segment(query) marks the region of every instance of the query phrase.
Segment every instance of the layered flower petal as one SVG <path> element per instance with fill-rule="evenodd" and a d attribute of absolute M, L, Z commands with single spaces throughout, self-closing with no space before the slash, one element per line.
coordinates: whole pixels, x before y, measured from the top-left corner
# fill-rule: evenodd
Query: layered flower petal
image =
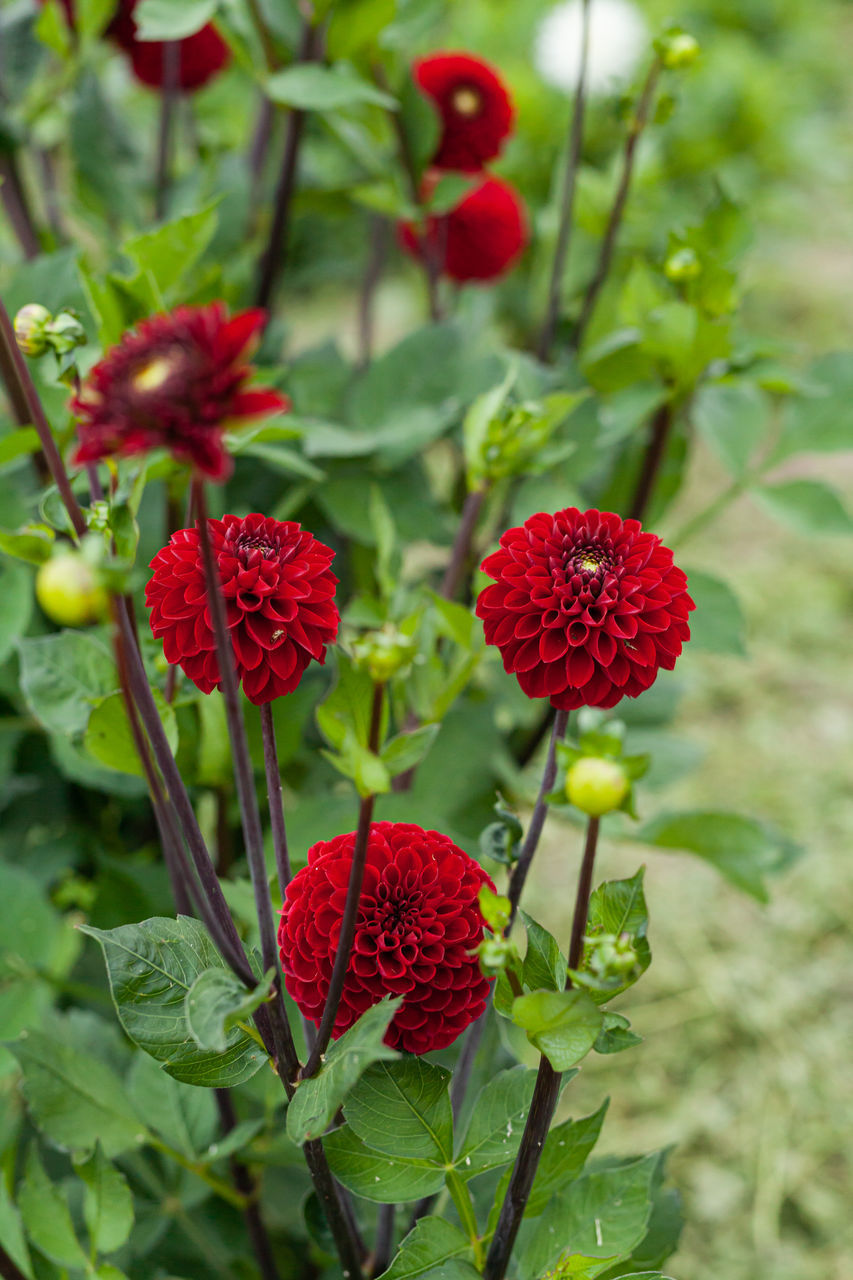
<path fill-rule="evenodd" d="M 442 134 L 433 163 L 443 168 L 475 172 L 499 154 L 504 142 L 512 133 L 515 112 L 509 93 L 497 70 L 481 59 L 462 52 L 439 52 L 415 61 L 413 69 L 414 78 L 421 90 L 435 104 L 442 121 Z"/>
<path fill-rule="evenodd" d="M 433 264 L 440 273 L 457 282 L 480 281 L 485 282 L 497 279 L 512 267 L 524 248 L 528 237 L 526 212 L 520 197 L 510 184 L 486 175 L 450 212 L 429 218 L 422 232 L 412 223 L 400 224 L 401 245 L 411 254 Z M 434 171 L 428 178 L 427 186 L 437 178 Z"/>

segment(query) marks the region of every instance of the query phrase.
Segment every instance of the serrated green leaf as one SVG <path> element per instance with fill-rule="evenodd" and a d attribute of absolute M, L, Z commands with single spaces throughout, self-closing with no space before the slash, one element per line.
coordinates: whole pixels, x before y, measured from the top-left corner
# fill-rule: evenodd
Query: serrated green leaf
<path fill-rule="evenodd" d="M 324 1138 L 324 1146 L 333 1174 L 348 1188 L 361 1197 L 381 1203 L 414 1201 L 438 1191 L 444 1186 L 445 1176 L 444 1165 L 429 1160 L 392 1155 L 370 1147 L 357 1136 L 349 1124 L 335 1130 Z M 400 1142 L 398 1149 L 401 1153 L 407 1148 Z"/>
<path fill-rule="evenodd" d="M 228 1048 L 228 1033 L 242 1021 L 246 1021 L 269 995 L 275 971 L 268 971 L 251 992 L 230 970 L 217 967 L 204 970 L 195 980 L 187 993 L 185 1003 L 186 1020 L 191 1036 L 200 1049 L 212 1050 L 217 1053 L 225 1053 Z"/>
<path fill-rule="evenodd" d="M 720 873 L 734 885 L 762 902 L 770 900 L 765 877 L 783 871 L 801 854 L 801 847 L 767 823 L 735 814 L 711 811 L 688 811 L 660 814 L 638 830 L 635 838 L 643 843 L 669 849 L 679 849 L 693 853 L 714 865 Z"/>
<path fill-rule="evenodd" d="M 36 1146 L 32 1143 L 28 1155 L 24 1182 L 19 1193 L 19 1209 L 28 1236 L 37 1249 L 57 1265 L 78 1268 L 87 1268 L 88 1260 L 76 1236 L 65 1196 L 48 1178 L 41 1163 Z"/>
<path fill-rule="evenodd" d="M 607 1055 L 624 1051 L 642 1042 L 642 1037 L 631 1031 L 629 1020 L 621 1014 L 605 1011 L 603 1025 L 594 1045 L 594 1050 L 600 1054 Z"/>
<path fill-rule="evenodd" d="M 86 1185 L 83 1212 L 91 1243 L 97 1253 L 110 1253 L 121 1247 L 129 1237 L 134 1221 L 133 1198 L 124 1175 L 108 1161 L 99 1145 L 90 1160 L 75 1166 L 76 1173 Z"/>
<path fill-rule="evenodd" d="M 200 259 L 213 238 L 218 222 L 217 201 L 198 211 L 181 216 L 150 231 L 123 241 L 122 250 L 136 265 L 142 273 L 149 273 L 164 294 L 172 290 Z M 165 1 L 174 16 L 179 9 L 169 0 Z M 135 13 L 141 13 L 151 0 L 144 0 Z M 183 3 L 180 7 L 181 12 L 190 8 L 191 4 Z"/>
<path fill-rule="evenodd" d="M 525 954 L 522 981 L 527 988 L 533 991 L 540 989 L 562 991 L 566 986 L 567 963 L 561 952 L 556 939 L 543 927 L 522 910 L 519 912 L 527 932 L 527 950 Z"/>
<path fill-rule="evenodd" d="M 185 998 L 196 978 L 207 969 L 225 967 L 200 921 L 182 916 L 175 920 L 159 917 L 107 931 L 81 926 L 82 931 L 95 938 L 103 947 L 112 993 L 121 1024 L 133 1042 L 160 1062 L 168 1073 L 188 1083 L 210 1087 L 234 1086 L 252 1077 L 266 1061 L 266 1055 L 251 1036 L 236 1028 L 228 1033 L 226 1053 L 199 1049 L 186 1027 Z"/>
<path fill-rule="evenodd" d="M 54 733 L 71 734 L 83 731 L 88 723 L 93 703 L 118 688 L 118 677 L 112 657 L 106 646 L 92 634 L 65 630 L 55 634 L 19 640 L 18 646 L 21 663 L 21 688 L 29 709 L 44 727 Z"/>
<path fill-rule="evenodd" d="M 453 1277 L 474 1276 L 478 1274 L 469 1262 L 462 1271 L 448 1272 L 441 1269 L 446 1265 L 458 1261 L 466 1261 L 471 1249 L 470 1242 L 456 1226 L 437 1216 L 423 1216 L 403 1241 L 399 1251 L 388 1269 L 382 1273 L 381 1280 L 412 1280 L 416 1277 L 440 1277 L 444 1280 L 449 1280 Z"/>
<path fill-rule="evenodd" d="M 586 932 L 589 937 L 602 933 L 617 936 L 627 934 L 631 939 L 637 959 L 637 970 L 623 985 L 589 993 L 595 1003 L 604 1003 L 634 984 L 651 963 L 651 951 L 646 935 L 648 924 L 648 914 L 643 887 L 645 868 L 640 868 L 634 876 L 624 880 L 604 882 L 591 894 Z"/>
<path fill-rule="evenodd" d="M 593 1045 L 601 1027 L 602 1014 L 586 993 L 578 990 L 563 991 L 538 991 L 515 998 L 512 1008 L 512 1021 L 526 1032 L 529 1041 L 545 1055 L 556 1072 L 566 1071 L 583 1058 Z"/>
<path fill-rule="evenodd" d="M 439 724 L 428 724 L 409 732 L 398 734 L 384 745 L 380 754 L 380 758 L 392 777 L 404 772 L 420 764 L 429 751 L 440 729 Z"/>
<path fill-rule="evenodd" d="M 461 1177 L 466 1179 L 482 1172 L 508 1163 L 514 1159 L 523 1131 L 537 1072 L 523 1066 L 517 1066 L 501 1072 L 487 1083 L 476 1098 L 466 1133 L 454 1162 Z"/>
<path fill-rule="evenodd" d="M 138 777 L 145 777 L 137 751 L 128 717 L 124 696 L 120 691 L 98 700 L 92 710 L 84 737 L 84 749 L 100 764 L 115 771 Z M 152 692 L 163 727 L 172 752 L 176 753 L 178 745 L 178 729 L 175 711 L 156 687 Z"/>
<path fill-rule="evenodd" d="M 299 1145 L 323 1134 L 349 1093 L 365 1070 L 377 1061 L 396 1059 L 398 1053 L 382 1042 L 389 1024 L 402 1002 L 402 997 L 385 999 L 370 1008 L 341 1036 L 328 1048 L 323 1066 L 316 1076 L 301 1082 L 287 1109 L 287 1133 Z"/>
<path fill-rule="evenodd" d="M 453 1157 L 453 1123 L 448 1087 L 450 1074 L 446 1069 L 412 1056 L 391 1063 L 377 1062 L 366 1071 L 350 1094 L 343 1111 L 353 1132 L 374 1149 L 394 1155 L 404 1151 L 407 1157 L 436 1161 L 442 1165 L 450 1163 Z"/>

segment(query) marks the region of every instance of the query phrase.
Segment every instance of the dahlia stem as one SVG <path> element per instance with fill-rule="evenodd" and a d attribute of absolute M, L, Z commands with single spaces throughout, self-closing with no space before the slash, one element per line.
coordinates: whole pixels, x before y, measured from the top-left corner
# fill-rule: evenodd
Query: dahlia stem
<path fill-rule="evenodd" d="M 233 1183 L 244 1199 L 243 1216 L 262 1280 L 280 1280 L 270 1240 L 261 1216 L 258 1200 L 258 1185 L 247 1166 L 235 1156 L 230 1156 L 229 1163 Z M 237 1117 L 229 1089 L 217 1088 L 215 1094 L 223 1134 L 226 1138 L 237 1125 Z"/>
<path fill-rule="evenodd" d="M 299 109 L 291 109 L 288 118 L 281 172 L 276 192 L 274 210 L 267 245 L 260 262 L 255 300 L 257 306 L 268 308 L 273 295 L 278 276 L 285 260 L 291 208 L 295 185 L 298 157 L 307 113 Z M 317 61 L 321 55 L 322 34 L 307 18 L 303 23 L 300 43 L 294 65 Z"/>
<path fill-rule="evenodd" d="M 180 78 L 181 56 L 180 41 L 167 41 L 163 47 L 162 75 L 155 183 L 155 219 L 160 220 L 165 216 L 168 199 L 171 176 L 175 110 L 177 105 Z"/>
<path fill-rule="evenodd" d="M 575 331 L 573 344 L 576 349 L 580 346 L 586 329 L 596 305 L 601 290 L 608 276 L 618 234 L 623 218 L 632 179 L 638 142 L 648 122 L 657 82 L 662 68 L 661 58 L 656 57 L 652 63 L 643 86 L 634 116 L 629 127 L 624 152 L 621 176 L 600 251 L 596 270 L 586 292 L 579 319 Z"/>
<path fill-rule="evenodd" d="M 394 1235 L 396 1212 L 396 1204 L 380 1204 L 378 1209 L 375 1245 L 372 1256 L 371 1276 L 377 1277 L 382 1274 L 390 1264 L 394 1248 Z"/>
<path fill-rule="evenodd" d="M 264 19 L 257 0 L 248 0 L 248 9 L 260 39 L 268 69 L 272 71 L 278 67 L 279 63 L 272 37 Z"/>
<path fill-rule="evenodd" d="M 568 256 L 573 228 L 573 213 L 578 171 L 580 166 L 585 108 L 588 61 L 591 0 L 582 0 L 580 59 L 571 125 L 568 135 L 565 171 L 563 176 L 558 231 L 550 281 L 547 309 L 537 348 L 538 359 L 548 362 L 559 317 L 563 277 Z"/>
<path fill-rule="evenodd" d="M 558 710 L 555 715 L 545 766 L 539 792 L 520 855 L 511 875 L 508 893 L 511 906 L 509 929 L 515 916 L 527 876 L 542 833 L 549 806 L 547 796 L 554 787 L 557 772 L 556 753 L 557 743 L 565 737 L 568 721 L 568 711 Z"/>
<path fill-rule="evenodd" d="M 539 1070 L 523 1135 L 483 1272 L 484 1280 L 503 1280 L 524 1213 L 559 1096 L 561 1074 L 555 1071 L 543 1054 L 540 1060 Z M 581 963 L 600 820 L 590 817 L 576 898 L 568 962 L 571 970 Z M 569 978 L 566 987 L 572 987 Z"/>
<path fill-rule="evenodd" d="M 365 867 L 375 796 L 369 793 L 361 801 L 346 900 L 333 970 L 316 1041 L 301 1074 L 303 1079 L 314 1075 L 320 1067 L 332 1035 L 348 970 L 354 937 Z M 378 682 L 374 685 L 368 748 L 373 753 L 378 752 L 383 702 L 384 686 Z"/>
<path fill-rule="evenodd" d="M 470 557 L 472 544 L 478 518 L 487 493 L 487 488 L 480 488 L 469 492 L 466 497 L 451 554 L 440 588 L 440 596 L 449 601 L 454 600 Z"/>
<path fill-rule="evenodd" d="M 27 405 L 29 419 L 35 428 L 53 480 L 56 485 L 67 511 L 73 530 L 79 538 L 86 532 L 87 526 L 82 510 L 72 490 L 69 478 L 24 358 L 17 345 L 12 323 L 2 301 L 0 301 L 0 347 L 3 353 L 0 363 L 13 403 Z"/>
<path fill-rule="evenodd" d="M 628 517 L 641 521 L 653 496 L 658 475 L 665 456 L 666 448 L 675 416 L 672 403 L 667 401 L 657 409 L 651 420 L 648 440 L 635 490 L 629 506 Z"/>
<path fill-rule="evenodd" d="M 0 151 L 0 196 L 8 219 L 25 257 L 31 259 L 37 256 L 42 251 L 39 239 L 13 151 Z"/>
<path fill-rule="evenodd" d="M 282 790 L 274 723 L 271 703 L 263 703 L 260 708 L 265 770 L 270 817 L 279 887 L 282 900 L 292 876 L 286 832 Z"/>
<path fill-rule="evenodd" d="M 372 361 L 374 337 L 374 305 L 376 292 L 386 260 L 389 237 L 389 223 L 384 217 L 377 215 L 371 219 L 370 228 L 368 258 L 359 298 L 358 323 L 358 344 L 359 348 L 358 367 L 362 370 L 366 369 Z"/>

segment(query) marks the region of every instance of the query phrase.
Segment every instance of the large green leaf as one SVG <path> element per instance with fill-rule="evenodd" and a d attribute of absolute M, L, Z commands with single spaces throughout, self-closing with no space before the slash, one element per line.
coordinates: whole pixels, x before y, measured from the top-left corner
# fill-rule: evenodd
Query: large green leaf
<path fill-rule="evenodd" d="M 537 1072 L 523 1066 L 516 1066 L 500 1073 L 487 1083 L 476 1098 L 468 1127 L 455 1161 L 459 1174 L 466 1179 L 489 1169 L 499 1167 L 514 1159 L 523 1131 Z"/>
<path fill-rule="evenodd" d="M 177 1080 L 163 1071 L 155 1060 L 145 1053 L 137 1052 L 127 1079 L 128 1096 L 139 1114 L 144 1115 L 150 1128 L 173 1148 L 178 1150 L 189 1159 L 196 1159 L 209 1148 L 219 1130 L 218 1114 L 214 1097 L 208 1090 L 196 1088 Z"/>
<path fill-rule="evenodd" d="M 94 703 L 118 688 L 118 677 L 111 654 L 101 640 L 89 633 L 66 630 L 51 635 L 23 639 L 19 643 L 21 666 L 21 688 L 29 708 L 42 725 L 51 732 L 73 734 L 85 730 Z"/>
<path fill-rule="evenodd" d="M 134 1221 L 133 1198 L 124 1175 L 106 1159 L 101 1148 L 97 1147 L 93 1156 L 86 1162 L 76 1166 L 76 1172 L 86 1185 L 84 1201 L 84 1216 L 91 1243 L 98 1253 L 110 1253 L 121 1247 L 129 1237 Z"/>
<path fill-rule="evenodd" d="M 717 577 L 695 569 L 688 569 L 688 590 L 696 606 L 695 611 L 690 615 L 691 651 L 700 649 L 708 652 L 734 654 L 742 656 L 746 653 L 745 636 L 746 622 L 737 596 L 729 585 Z"/>
<path fill-rule="evenodd" d="M 404 1141 L 398 1142 L 399 1156 L 394 1156 L 367 1146 L 355 1133 L 350 1125 L 345 1125 L 325 1137 L 323 1142 L 332 1171 L 341 1182 L 356 1194 L 364 1198 L 382 1203 L 414 1201 L 438 1191 L 445 1185 L 445 1168 L 443 1163 L 417 1158 L 410 1158 L 403 1154 L 407 1149 Z"/>
<path fill-rule="evenodd" d="M 23 1075 L 23 1090 L 34 1119 L 49 1141 L 61 1149 L 72 1151 L 91 1151 L 99 1140 L 105 1153 L 111 1157 L 137 1146 L 146 1138 L 146 1127 L 136 1114 L 120 1080 L 105 1062 L 41 1031 L 30 1031 L 22 1038 L 7 1045 L 19 1062 Z"/>
<path fill-rule="evenodd" d="M 396 1059 L 398 1053 L 382 1042 L 389 1024 L 402 1002 L 402 997 L 383 1000 L 369 1009 L 327 1050 L 323 1067 L 315 1076 L 300 1083 L 287 1111 L 287 1132 L 294 1142 L 301 1144 L 323 1134 L 350 1091 L 367 1068 L 377 1061 Z"/>
<path fill-rule="evenodd" d="M 121 692 L 115 692 L 98 701 L 92 710 L 84 737 L 84 746 L 87 752 L 104 767 L 138 777 L 145 777 L 134 740 L 127 712 L 124 696 Z M 152 693 L 168 742 L 174 754 L 178 751 L 178 731 L 175 711 L 157 688 Z"/>
<path fill-rule="evenodd" d="M 698 429 L 725 467 L 736 477 L 745 472 L 751 457 L 762 438 L 768 423 L 770 408 L 768 395 L 752 383 L 729 380 L 704 385 L 698 392 L 692 405 L 691 416 Z"/>
<path fill-rule="evenodd" d="M 412 1280 L 416 1277 L 440 1277 L 444 1280 L 459 1280 L 470 1275 L 473 1279 L 478 1273 L 467 1260 L 471 1250 L 470 1242 L 456 1226 L 437 1216 L 425 1216 L 420 1219 L 403 1241 L 399 1251 L 388 1269 L 382 1273 L 381 1280 Z M 443 1270 L 448 1264 L 461 1262 L 465 1265 L 461 1269 Z"/>
<path fill-rule="evenodd" d="M 784 416 L 782 432 L 774 453 L 774 462 L 798 452 L 832 452 L 838 450 L 849 450 L 851 446 L 850 405 L 853 400 L 853 352 L 837 352 L 821 357 L 808 371 L 810 394 L 790 400 Z"/>
<path fill-rule="evenodd" d="M 515 998 L 512 1007 L 512 1021 L 526 1032 L 529 1041 L 547 1057 L 555 1071 L 562 1072 L 568 1070 L 584 1057 L 594 1044 L 602 1024 L 602 1013 L 585 992 L 573 989 L 566 991 L 538 991 Z"/>
<path fill-rule="evenodd" d="M 395 1156 L 405 1152 L 407 1158 L 431 1160 L 444 1165 L 453 1161 L 453 1121 L 448 1089 L 450 1074 L 447 1070 L 417 1057 L 411 1056 L 391 1063 L 379 1061 L 366 1071 L 350 1094 L 344 1109 L 346 1118 L 354 1133 L 372 1148 Z"/>
<path fill-rule="evenodd" d="M 185 1014 L 185 998 L 197 977 L 206 970 L 225 966 L 201 923 L 183 915 L 176 920 L 160 917 L 106 931 L 84 926 L 82 930 L 99 941 L 103 949 L 113 996 L 121 1023 L 132 1040 L 161 1063 L 168 1073 L 190 1084 L 217 1087 L 234 1086 L 256 1074 L 266 1059 L 265 1053 L 248 1033 L 236 1028 L 228 1032 L 226 1053 L 199 1049 L 188 1029 Z"/>
<path fill-rule="evenodd" d="M 751 492 L 762 507 L 776 519 L 800 533 L 808 535 L 850 535 L 853 531 L 853 518 L 844 506 L 837 492 L 829 486 L 814 480 L 803 479 L 752 488 Z"/>
<path fill-rule="evenodd" d="M 765 878 L 784 869 L 799 856 L 801 851 L 798 845 L 766 823 L 736 814 L 711 811 L 688 811 L 661 814 L 640 828 L 635 835 L 638 841 L 663 848 L 687 850 L 713 864 L 723 876 L 740 889 L 763 902 L 769 901 Z"/>

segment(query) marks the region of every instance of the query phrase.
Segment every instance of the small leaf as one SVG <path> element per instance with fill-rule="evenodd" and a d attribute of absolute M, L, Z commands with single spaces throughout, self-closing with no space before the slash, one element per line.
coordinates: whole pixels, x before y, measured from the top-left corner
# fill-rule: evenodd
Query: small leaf
<path fill-rule="evenodd" d="M 266 94 L 274 102 L 303 110 L 326 112 L 366 103 L 393 109 L 397 108 L 397 101 L 360 76 L 348 65 L 340 63 L 331 67 L 309 64 L 288 67 L 271 75 L 266 82 Z"/>
<path fill-rule="evenodd" d="M 605 1010 L 603 1026 L 594 1044 L 594 1050 L 600 1054 L 607 1055 L 624 1051 L 642 1042 L 642 1037 L 630 1030 L 630 1022 L 625 1016 Z"/>
<path fill-rule="evenodd" d="M 84 1217 L 92 1246 L 97 1253 L 110 1253 L 121 1247 L 129 1237 L 134 1221 L 133 1198 L 124 1175 L 105 1158 L 102 1149 L 98 1145 L 92 1158 L 85 1163 L 76 1165 L 76 1172 L 86 1185 L 86 1193 L 84 1199 Z"/>
<path fill-rule="evenodd" d="M 844 507 L 836 491 L 825 484 L 812 480 L 794 480 L 778 484 L 756 487 L 750 491 L 762 507 L 776 519 L 800 533 L 824 535 L 848 535 L 853 533 L 853 518 Z"/>
<path fill-rule="evenodd" d="M 269 996 L 275 971 L 269 970 L 251 992 L 231 971 L 219 967 L 204 970 L 195 980 L 186 995 L 185 1006 L 187 1025 L 192 1036 L 199 1048 L 225 1053 L 228 1047 L 228 1034 L 241 1021 L 245 1021 Z"/>
<path fill-rule="evenodd" d="M 515 998 L 512 1008 L 512 1021 L 526 1032 L 529 1041 L 545 1055 L 556 1072 L 566 1071 L 583 1058 L 595 1042 L 602 1023 L 602 1013 L 582 990 L 556 991 L 539 991 Z"/>
<path fill-rule="evenodd" d="M 164 293 L 175 287 L 200 259 L 213 238 L 218 222 L 217 201 L 196 212 L 184 215 L 147 232 L 123 241 L 122 250 L 136 265 L 142 273 L 150 274 Z M 192 0 L 183 0 L 179 7 L 170 0 L 164 0 L 173 18 L 179 13 L 183 14 L 192 8 Z M 134 14 L 135 21 L 151 1 L 143 0 Z"/>
<path fill-rule="evenodd" d="M 764 903 L 770 899 L 764 878 L 787 868 L 801 853 L 800 846 L 768 824 L 736 814 L 710 811 L 690 811 L 661 814 L 644 825 L 636 834 L 637 841 L 663 848 L 687 850 L 713 864 L 722 875 L 737 887 Z"/>
<path fill-rule="evenodd" d="M 25 1237 L 22 1229 L 20 1215 L 16 1207 L 12 1202 L 7 1189 L 5 1178 L 0 1178 L 0 1244 L 12 1261 L 28 1280 L 35 1280 Z"/>
<path fill-rule="evenodd" d="M 35 1143 L 29 1149 L 24 1182 L 19 1193 L 19 1209 L 28 1236 L 37 1249 L 57 1265 L 75 1268 L 87 1268 L 88 1260 L 75 1234 L 67 1201 L 62 1193 L 48 1178 L 42 1166 Z"/>
<path fill-rule="evenodd" d="M 746 654 L 745 636 L 746 622 L 738 598 L 730 586 L 719 578 L 691 568 L 688 572 L 688 590 L 696 606 L 695 612 L 690 615 L 691 651 L 698 649 L 710 652 L 735 654 L 741 656 Z"/>
<path fill-rule="evenodd" d="M 404 772 L 420 764 L 429 751 L 440 729 L 439 724 L 428 724 L 409 732 L 398 734 L 384 745 L 380 754 L 380 758 L 392 777 Z"/>
<path fill-rule="evenodd" d="M 550 933 L 523 911 L 519 912 L 527 932 L 527 951 L 525 955 L 522 981 L 528 989 L 534 991 L 542 989 L 547 990 L 562 991 L 566 986 L 567 965 L 556 940 Z"/>
<path fill-rule="evenodd" d="M 385 999 L 368 1009 L 327 1051 L 322 1069 L 313 1077 L 301 1082 L 287 1109 L 287 1133 L 298 1144 L 320 1137 L 325 1131 L 352 1088 L 367 1068 L 377 1061 L 395 1059 L 398 1055 L 382 1041 L 389 1024 L 402 1003 L 402 997 Z"/>
<path fill-rule="evenodd" d="M 471 1250 L 470 1242 L 457 1227 L 443 1219 L 435 1216 L 423 1216 L 403 1241 L 399 1251 L 388 1269 L 382 1273 L 381 1280 L 413 1280 L 417 1277 L 443 1276 L 447 1274 L 440 1269 L 446 1264 L 456 1260 L 467 1260 Z M 473 1278 L 477 1273 L 469 1263 L 468 1271 L 453 1273 L 459 1276 L 470 1274 Z"/>
<path fill-rule="evenodd" d="M 13 557 L 34 564 L 41 564 L 50 558 L 55 538 L 55 531 L 47 525 L 30 523 L 14 531 L 0 530 L 0 550 Z"/>

